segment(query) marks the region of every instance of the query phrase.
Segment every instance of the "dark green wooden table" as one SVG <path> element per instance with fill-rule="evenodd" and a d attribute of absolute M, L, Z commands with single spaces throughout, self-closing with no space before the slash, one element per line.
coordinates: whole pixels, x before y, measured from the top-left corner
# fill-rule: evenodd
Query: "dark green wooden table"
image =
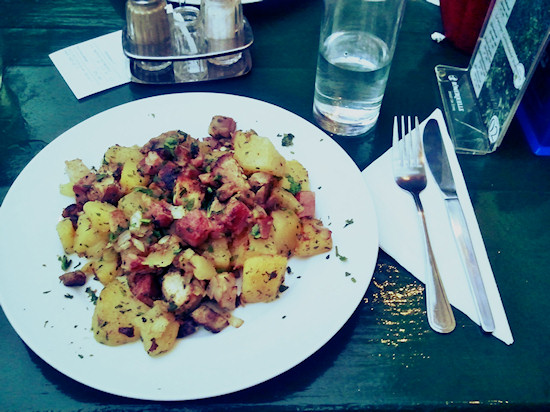
<path fill-rule="evenodd" d="M 372 283 L 353 317 L 330 342 L 303 363 L 276 378 L 252 388 L 214 399 L 177 403 L 159 403 L 138 401 L 105 394 L 72 381 L 41 360 L 21 341 L 0 311 L 0 410 L 219 410 L 249 410 L 448 409 L 485 408 L 541 409 L 550 407 L 550 384 L 549 327 L 550 299 L 546 296 L 549 286 L 550 158 L 537 157 L 531 153 L 515 120 L 498 151 L 486 156 L 459 157 L 515 340 L 512 347 L 481 333 L 478 327 L 456 310 L 458 329 L 447 337 L 433 333 L 427 325 L 421 284 L 387 255 L 380 251 Z M 119 104 L 154 95 L 188 91 L 212 91 L 244 95 L 279 105 L 313 122 L 311 111 L 319 26 L 322 0 L 270 1 L 245 6 L 245 13 L 254 29 L 253 70 L 245 77 L 203 84 L 157 87 L 129 84 L 77 101 L 47 56 L 50 52 L 120 29 L 124 23 L 123 0 L 76 2 L 64 0 L 0 0 L 0 32 L 4 45 L 4 83 L 0 93 L 0 202 L 19 172 L 40 149 L 70 127 L 91 116 Z M 437 44 L 430 39 L 430 33 L 442 30 L 439 9 L 423 0 L 409 1 L 376 134 L 360 142 L 338 141 L 362 169 L 390 147 L 391 118 L 396 114 L 417 114 L 423 119 L 441 105 L 432 68 L 438 63 L 465 67 L 470 59 L 447 44 Z"/>

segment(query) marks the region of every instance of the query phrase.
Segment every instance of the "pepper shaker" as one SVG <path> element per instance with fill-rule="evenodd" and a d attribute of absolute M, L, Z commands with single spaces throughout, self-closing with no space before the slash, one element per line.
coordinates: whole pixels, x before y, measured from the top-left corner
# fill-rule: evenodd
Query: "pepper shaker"
<path fill-rule="evenodd" d="M 203 25 L 209 52 L 221 52 L 235 48 L 241 45 L 243 41 L 243 16 L 241 0 L 201 0 L 201 12 L 203 19 Z M 242 53 L 236 53 L 228 55 L 209 59 L 210 63 L 217 65 L 225 66 L 233 64 L 240 60 Z"/>
<path fill-rule="evenodd" d="M 156 56 L 169 55 L 171 48 L 171 33 L 169 21 L 166 9 L 167 4 L 165 0 L 127 0 L 126 7 L 126 15 L 127 33 L 129 38 L 138 49 L 140 53 L 145 56 Z M 136 62 L 141 69 L 150 72 L 154 72 L 163 71 L 171 66 L 171 61 L 157 61 L 141 60 Z"/>

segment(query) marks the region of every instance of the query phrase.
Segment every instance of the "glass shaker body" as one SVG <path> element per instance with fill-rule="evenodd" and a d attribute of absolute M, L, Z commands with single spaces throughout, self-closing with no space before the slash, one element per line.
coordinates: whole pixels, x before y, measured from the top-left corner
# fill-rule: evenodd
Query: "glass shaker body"
<path fill-rule="evenodd" d="M 208 52 L 221 52 L 235 48 L 243 44 L 243 16 L 241 0 L 201 0 L 201 10 L 206 41 L 208 48 Z M 236 63 L 241 57 L 243 53 L 235 53 L 230 55 L 209 59 L 209 62 L 218 65 L 230 65 Z"/>
<path fill-rule="evenodd" d="M 126 4 L 126 10 L 127 32 L 129 38 L 140 51 L 141 55 L 168 55 L 171 48 L 171 36 L 170 25 L 166 9 L 167 4 L 165 0 L 128 0 Z M 172 63 L 168 61 L 159 62 L 142 60 L 137 62 L 140 68 L 147 71 L 159 71 L 167 69 Z"/>
<path fill-rule="evenodd" d="M 200 15 L 199 9 L 192 6 L 182 6 L 173 10 L 173 22 L 174 26 L 173 33 L 173 46 L 176 53 L 182 55 L 194 55 L 206 53 L 206 46 L 204 38 L 204 32 Z M 206 77 L 208 68 L 205 59 L 191 59 L 193 60 L 174 61 L 174 72 L 175 80 L 183 82 L 192 81 L 198 81 L 202 80 Z"/>

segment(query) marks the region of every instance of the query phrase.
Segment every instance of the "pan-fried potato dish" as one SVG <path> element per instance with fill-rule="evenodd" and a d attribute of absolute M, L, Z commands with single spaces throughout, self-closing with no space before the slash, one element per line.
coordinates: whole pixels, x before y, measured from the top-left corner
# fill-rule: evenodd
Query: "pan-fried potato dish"
<path fill-rule="evenodd" d="M 153 138 L 143 146 L 124 147 L 116 145 L 107 149 L 100 167 L 90 169 L 79 159 L 66 162 L 69 182 L 61 186 L 61 193 L 74 198 L 74 203 L 64 209 L 57 230 L 65 253 L 86 258 L 87 262 L 80 270 L 66 273 L 60 277 L 66 286 L 83 286 L 89 276 L 98 279 L 104 286 L 97 300 L 92 320 L 92 330 L 96 340 L 109 346 L 141 340 L 147 353 L 153 356 L 169 351 L 178 339 L 191 334 L 201 327 L 216 333 L 231 325 L 238 328 L 243 322 L 231 314 L 238 305 L 274 301 L 283 290 L 288 259 L 293 256 L 306 257 L 328 252 L 332 247 L 331 232 L 315 216 L 315 197 L 310 188 L 308 172 L 297 160 L 285 160 L 270 140 L 253 132 L 237 130 L 235 120 L 215 115 L 208 128 L 209 137 L 198 140 L 181 131 L 170 131 Z"/>

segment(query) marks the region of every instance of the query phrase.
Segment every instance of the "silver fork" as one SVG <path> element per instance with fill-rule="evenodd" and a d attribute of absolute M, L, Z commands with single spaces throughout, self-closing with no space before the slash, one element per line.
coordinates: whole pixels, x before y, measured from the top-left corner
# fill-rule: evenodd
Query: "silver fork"
<path fill-rule="evenodd" d="M 424 163 L 424 154 L 420 132 L 418 118 L 415 117 L 414 131 L 411 127 L 411 117 L 407 116 L 407 131 L 405 127 L 405 117 L 401 116 L 401 140 L 399 136 L 399 128 L 397 115 L 394 120 L 392 152 L 392 162 L 394 178 L 398 186 L 412 195 L 419 215 L 421 219 L 425 242 L 425 249 L 430 263 L 425 281 L 426 302 L 428 322 L 432 329 L 440 333 L 448 333 L 454 330 L 456 325 L 452 310 L 445 292 L 429 239 L 423 207 L 420 198 L 420 194 L 426 187 L 427 181 Z M 408 131 L 409 136 L 405 139 L 404 138 Z"/>

